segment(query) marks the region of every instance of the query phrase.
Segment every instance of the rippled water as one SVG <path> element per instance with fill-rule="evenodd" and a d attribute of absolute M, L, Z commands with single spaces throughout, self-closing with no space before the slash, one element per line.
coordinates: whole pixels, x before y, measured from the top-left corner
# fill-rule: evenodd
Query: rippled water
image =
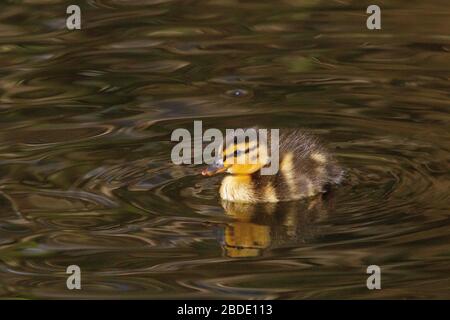
<path fill-rule="evenodd" d="M 188 1 L 144 0 L 90 0 L 82 3 L 82 31 L 65 30 L 65 9 L 72 1 L 29 1 L 2 1 L 0 12 L 0 297 L 26 298 L 372 298 L 450 298 L 449 138 L 450 12 L 447 1 L 377 1 L 382 9 L 382 31 L 368 31 L 365 27 L 367 2 L 353 1 L 286 0 L 275 2 L 224 0 Z M 220 177 L 206 179 L 199 174 L 202 166 L 174 166 L 170 160 L 170 133 L 177 128 L 192 128 L 194 120 L 203 120 L 204 127 L 235 128 L 256 125 L 272 128 L 305 127 L 322 137 L 348 172 L 345 184 L 322 198 L 274 206 L 222 206 L 217 194 Z M 73 263 L 82 268 L 82 291 L 66 290 L 66 268 Z M 373 263 L 382 269 L 382 290 L 370 291 L 366 288 L 366 268 Z"/>

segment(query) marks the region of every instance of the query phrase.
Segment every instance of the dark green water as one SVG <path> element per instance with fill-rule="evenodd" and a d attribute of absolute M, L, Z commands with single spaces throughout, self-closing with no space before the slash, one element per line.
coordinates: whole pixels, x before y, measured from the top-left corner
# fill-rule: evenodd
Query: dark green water
<path fill-rule="evenodd" d="M 65 27 L 66 7 L 76 1 L 13 1 L 0 3 L 0 298 L 348 298 L 450 298 L 449 140 L 450 12 L 447 1 L 377 1 L 382 10 L 382 31 L 367 31 L 365 9 L 372 2 L 350 1 L 289 0 L 268 2 L 227 0 L 183 1 L 147 0 L 137 1 L 101 0 L 77 1 L 82 7 L 82 31 L 68 31 Z M 207 179 L 198 174 L 203 166 L 174 166 L 170 160 L 170 133 L 177 128 L 192 128 L 194 120 L 203 120 L 204 127 L 236 128 L 254 125 L 271 128 L 304 127 L 320 135 L 349 173 L 345 184 L 323 199 L 279 206 L 270 214 L 271 208 L 222 207 L 218 197 L 219 177 Z M 366 268 L 373 263 L 382 267 L 382 290 L 371 291 L 366 288 Z M 82 269 L 82 290 L 67 290 L 65 269 L 73 263 Z"/>

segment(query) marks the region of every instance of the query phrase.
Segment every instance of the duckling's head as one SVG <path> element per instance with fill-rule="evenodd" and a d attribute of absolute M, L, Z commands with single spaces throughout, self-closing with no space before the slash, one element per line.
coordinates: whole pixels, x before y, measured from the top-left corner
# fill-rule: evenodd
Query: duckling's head
<path fill-rule="evenodd" d="M 202 175 L 207 176 L 211 176 L 223 172 L 238 175 L 249 175 L 256 172 L 269 163 L 268 149 L 265 143 L 258 143 L 258 139 L 239 139 L 239 136 L 234 136 L 233 139 L 228 139 L 224 145 L 219 150 L 219 152 L 214 161 L 209 167 L 202 171 Z"/>

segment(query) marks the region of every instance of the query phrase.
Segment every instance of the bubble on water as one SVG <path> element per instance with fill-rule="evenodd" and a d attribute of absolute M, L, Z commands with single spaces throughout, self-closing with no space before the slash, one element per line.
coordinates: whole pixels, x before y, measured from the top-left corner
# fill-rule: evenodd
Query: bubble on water
<path fill-rule="evenodd" d="M 242 89 L 233 89 L 228 91 L 225 93 L 229 96 L 238 98 L 245 97 L 249 96 L 250 92 L 248 90 Z"/>

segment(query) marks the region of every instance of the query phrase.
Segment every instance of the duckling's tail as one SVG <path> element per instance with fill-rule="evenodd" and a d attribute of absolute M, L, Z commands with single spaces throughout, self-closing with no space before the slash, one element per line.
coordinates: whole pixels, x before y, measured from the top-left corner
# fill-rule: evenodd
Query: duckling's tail
<path fill-rule="evenodd" d="M 335 164 L 331 164 L 328 169 L 329 175 L 329 184 L 340 184 L 344 180 L 345 172 L 341 167 Z"/>

